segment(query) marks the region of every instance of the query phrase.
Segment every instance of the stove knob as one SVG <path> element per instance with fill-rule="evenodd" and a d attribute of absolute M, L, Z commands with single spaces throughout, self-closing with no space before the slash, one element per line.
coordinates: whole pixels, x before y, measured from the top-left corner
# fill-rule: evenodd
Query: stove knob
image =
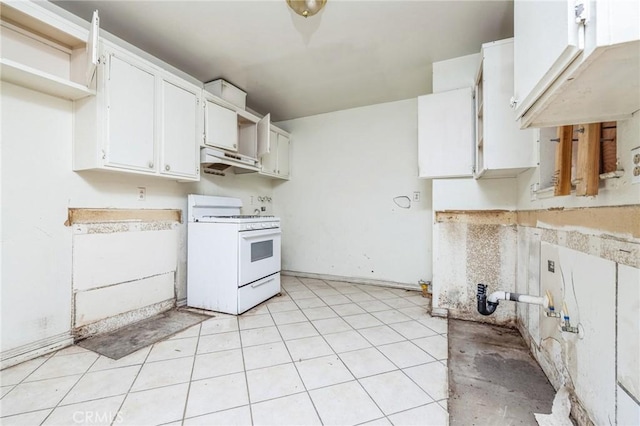
<path fill-rule="evenodd" d="M 262 224 L 262 228 L 267 228 L 269 225 L 270 224 L 264 223 Z"/>
<path fill-rule="evenodd" d="M 252 229 L 256 229 L 256 226 L 253 224 L 251 224 L 247 226 L 249 227 L 247 228 Z"/>

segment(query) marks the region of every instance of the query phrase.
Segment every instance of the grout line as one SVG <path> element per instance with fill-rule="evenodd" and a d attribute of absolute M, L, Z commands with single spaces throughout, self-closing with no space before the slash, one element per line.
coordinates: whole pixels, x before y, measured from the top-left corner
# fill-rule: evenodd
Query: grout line
<path fill-rule="evenodd" d="M 202 325 L 203 321 L 199 323 L 199 327 L 198 334 L 193 356 L 193 360 L 191 368 L 191 372 L 189 378 L 183 411 L 181 422 L 181 424 L 184 424 L 184 419 L 186 415 L 186 412 L 188 404 L 193 376 L 196 361 L 198 354 L 198 347 L 200 343 L 200 339 L 202 330 Z"/>

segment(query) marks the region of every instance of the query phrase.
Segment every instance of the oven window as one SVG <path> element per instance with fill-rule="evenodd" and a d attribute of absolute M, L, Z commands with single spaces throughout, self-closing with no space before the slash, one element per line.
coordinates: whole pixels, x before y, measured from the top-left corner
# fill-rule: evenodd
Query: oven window
<path fill-rule="evenodd" d="M 252 243 L 251 244 L 251 262 L 255 262 L 266 258 L 273 257 L 273 240 L 268 240 Z"/>

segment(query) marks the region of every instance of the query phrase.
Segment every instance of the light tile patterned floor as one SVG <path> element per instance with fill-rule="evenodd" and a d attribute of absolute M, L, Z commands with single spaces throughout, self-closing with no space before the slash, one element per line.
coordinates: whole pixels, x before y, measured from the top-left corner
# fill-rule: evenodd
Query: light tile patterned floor
<path fill-rule="evenodd" d="M 65 425 L 82 424 L 145 425 L 162 424 L 181 425 L 353 425 L 357 424 L 444 425 L 448 423 L 447 404 L 447 321 L 429 316 L 425 308 L 427 301 L 419 292 L 331 281 L 282 276 L 283 294 L 238 317 L 220 314 L 169 339 L 115 361 L 76 346 L 0 371 L 2 425 Z"/>

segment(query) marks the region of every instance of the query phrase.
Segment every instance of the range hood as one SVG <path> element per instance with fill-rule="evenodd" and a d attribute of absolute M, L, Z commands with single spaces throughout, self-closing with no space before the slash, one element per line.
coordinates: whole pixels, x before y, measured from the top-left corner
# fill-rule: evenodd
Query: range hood
<path fill-rule="evenodd" d="M 259 172 L 258 163 L 256 159 L 236 153 L 232 153 L 216 148 L 204 147 L 206 148 L 201 148 L 200 163 L 201 161 L 201 170 L 205 173 L 225 176 L 224 175 L 224 171 L 230 167 L 235 167 L 244 171 Z"/>

